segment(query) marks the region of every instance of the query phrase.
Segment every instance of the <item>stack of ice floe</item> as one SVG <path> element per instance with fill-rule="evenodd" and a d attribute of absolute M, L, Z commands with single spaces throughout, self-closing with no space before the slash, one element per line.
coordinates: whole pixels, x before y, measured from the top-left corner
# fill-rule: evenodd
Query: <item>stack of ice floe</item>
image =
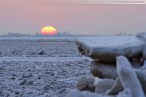
<path fill-rule="evenodd" d="M 144 61 L 146 57 L 145 42 L 134 36 L 97 36 L 99 37 L 95 37 L 81 38 L 77 40 L 77 45 L 80 52 L 84 55 L 93 59 L 93 60 L 90 65 L 90 70 L 92 74 L 94 77 L 93 78 L 89 77 L 86 77 L 79 79 L 76 85 L 76 89 L 73 91 L 69 93 L 68 97 L 145 97 L 146 89 L 146 61 Z"/>

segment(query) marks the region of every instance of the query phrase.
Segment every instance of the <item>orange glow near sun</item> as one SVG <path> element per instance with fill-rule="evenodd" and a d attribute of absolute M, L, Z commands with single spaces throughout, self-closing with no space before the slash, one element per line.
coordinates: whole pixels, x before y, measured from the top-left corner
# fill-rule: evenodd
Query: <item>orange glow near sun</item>
<path fill-rule="evenodd" d="M 42 28 L 41 31 L 41 35 L 56 35 L 57 33 L 57 31 L 54 27 L 50 26 L 46 26 Z"/>

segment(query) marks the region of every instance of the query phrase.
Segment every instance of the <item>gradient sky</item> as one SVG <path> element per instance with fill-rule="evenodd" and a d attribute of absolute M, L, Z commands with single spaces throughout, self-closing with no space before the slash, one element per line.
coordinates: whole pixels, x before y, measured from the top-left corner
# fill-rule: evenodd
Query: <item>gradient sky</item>
<path fill-rule="evenodd" d="M 39 33 L 42 27 L 47 26 L 54 26 L 60 32 L 66 31 L 71 33 L 74 34 L 85 34 L 96 35 L 94 34 L 101 35 L 109 35 L 113 34 L 126 32 L 127 33 L 131 33 L 146 32 L 146 6 L 145 4 L 141 5 L 135 4 L 137 5 L 128 5 L 104 4 L 72 4 L 73 2 L 68 3 L 65 2 L 70 0 L 16 0 L 1 0 L 0 5 L 0 34 L 6 34 L 9 32 L 15 32 L 20 33 L 33 34 L 37 32 Z"/>

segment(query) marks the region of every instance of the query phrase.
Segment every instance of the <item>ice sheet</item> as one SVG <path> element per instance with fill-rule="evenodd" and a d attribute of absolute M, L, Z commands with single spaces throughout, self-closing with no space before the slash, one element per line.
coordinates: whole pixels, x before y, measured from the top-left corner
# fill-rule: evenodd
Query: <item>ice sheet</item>
<path fill-rule="evenodd" d="M 78 41 L 85 44 L 90 47 L 111 47 L 126 46 L 134 46 L 144 44 L 144 42 L 140 40 L 135 36 L 95 36 L 93 37 L 82 37 L 78 38 Z"/>
<path fill-rule="evenodd" d="M 75 61 L 79 61 L 85 59 L 89 60 L 89 58 L 85 57 L 0 57 L 0 62 L 4 61 L 5 62 L 18 61 L 16 62 L 21 61 L 26 62 L 24 61 L 31 62 L 62 62 Z"/>

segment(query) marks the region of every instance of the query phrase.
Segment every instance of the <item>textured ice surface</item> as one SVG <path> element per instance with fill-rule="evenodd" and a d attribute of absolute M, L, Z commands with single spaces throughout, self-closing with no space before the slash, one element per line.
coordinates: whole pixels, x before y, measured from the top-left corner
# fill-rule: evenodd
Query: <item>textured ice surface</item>
<path fill-rule="evenodd" d="M 0 37 L 0 41 L 18 41 L 16 42 L 20 41 L 24 41 L 29 42 L 27 41 L 32 42 L 52 42 L 50 41 L 58 42 L 63 41 L 61 42 L 66 41 L 75 41 L 76 39 L 76 37 Z"/>
<path fill-rule="evenodd" d="M 90 47 L 114 47 L 118 48 L 119 47 L 124 47 L 122 46 L 126 47 L 133 46 L 141 45 L 144 43 L 135 36 L 94 36 L 92 37 L 82 37 L 78 38 L 78 41 L 84 44 L 85 44 Z"/>
<path fill-rule="evenodd" d="M 64 96 L 70 92 L 70 90 L 71 90 L 75 88 L 74 86 L 76 82 L 80 77 L 85 76 L 90 76 L 90 73 L 88 63 L 86 60 L 82 60 L 82 59 L 77 61 L 75 60 L 63 62 L 15 62 L 17 61 L 9 62 L 0 62 L 0 97 L 38 97 L 36 96 L 51 97 L 55 96 L 60 97 L 66 97 Z"/>
<path fill-rule="evenodd" d="M 0 57 L 76 57 L 81 55 L 79 54 L 75 43 L 73 42 L 46 42 L 48 41 L 43 42 L 39 42 L 33 41 L 35 42 L 25 41 L 14 41 L 16 42 L 10 41 L 0 41 Z"/>
<path fill-rule="evenodd" d="M 74 42 L 67 42 L 69 41 L 63 42 L 49 42 L 43 41 L 45 42 L 31 41 L 12 41 L 5 40 L 7 41 L 0 41 L 0 50 L 1 54 L 0 59 L 0 97 L 63 97 L 70 92 L 70 90 L 74 89 L 74 86 L 76 82 L 80 77 L 85 76 L 91 76 L 90 74 L 89 63 L 88 59 L 85 58 L 80 55 Z M 45 53 L 40 53 L 43 51 Z"/>
<path fill-rule="evenodd" d="M 85 57 L 1 57 L 0 60 L 0 62 L 4 62 L 2 61 L 7 62 L 11 62 L 15 61 L 20 62 L 26 62 L 24 61 L 29 62 L 63 62 L 74 61 L 87 60 L 91 60 L 89 58 Z"/>
<path fill-rule="evenodd" d="M 144 45 L 145 45 L 144 41 L 138 39 L 137 37 L 133 36 L 98 36 L 94 37 L 86 37 L 78 38 L 77 43 L 76 41 L 79 51 L 83 54 L 94 59 L 98 59 L 98 60 L 107 62 L 111 62 L 115 61 L 116 56 L 122 55 L 127 57 L 130 58 L 136 57 L 140 55 L 143 51 Z"/>

